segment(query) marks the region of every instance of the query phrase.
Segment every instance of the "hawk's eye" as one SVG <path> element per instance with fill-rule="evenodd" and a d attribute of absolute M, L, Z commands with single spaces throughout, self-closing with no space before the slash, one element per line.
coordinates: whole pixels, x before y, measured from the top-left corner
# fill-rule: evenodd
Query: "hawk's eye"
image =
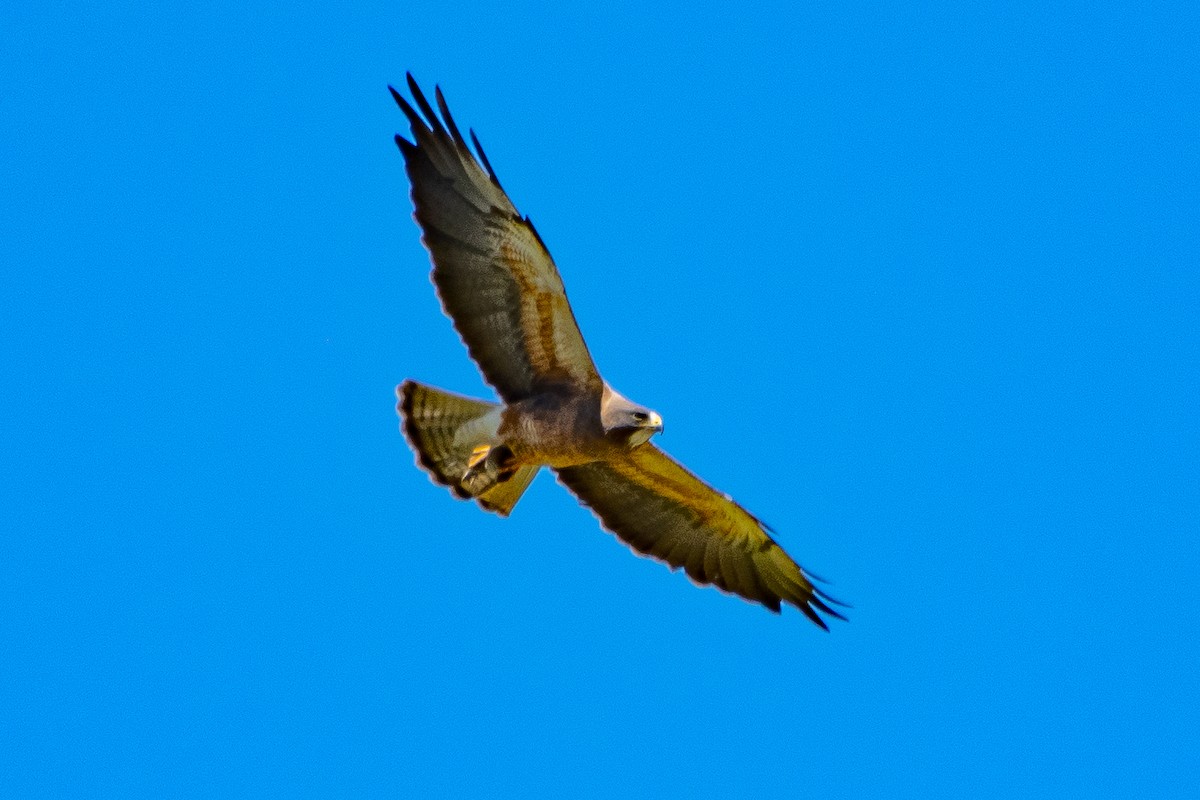
<path fill-rule="evenodd" d="M 645 423 L 648 419 L 648 415 L 643 412 L 633 412 L 632 415 L 633 420 L 637 423 Z"/>

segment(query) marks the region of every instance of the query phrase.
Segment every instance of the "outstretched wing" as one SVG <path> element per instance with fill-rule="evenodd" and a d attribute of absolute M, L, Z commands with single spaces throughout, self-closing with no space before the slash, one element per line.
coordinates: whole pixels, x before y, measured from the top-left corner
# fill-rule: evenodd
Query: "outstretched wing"
<path fill-rule="evenodd" d="M 630 450 L 625 458 L 556 470 L 560 481 L 597 515 L 603 526 L 641 553 L 667 563 L 672 569 L 683 567 L 690 578 L 700 584 L 710 584 L 779 612 L 782 600 L 794 605 L 819 627 L 828 628 L 818 611 L 840 619 L 845 618 L 828 604 L 837 602 L 815 587 L 811 579 L 768 534 L 763 524 L 728 497 L 712 488 L 650 443 Z"/>
<path fill-rule="evenodd" d="M 419 112 L 391 87 L 392 95 L 411 124 L 413 143 L 398 135 L 394 138 L 404 156 L 417 220 L 433 263 L 432 278 L 445 309 L 485 378 L 506 401 L 513 402 L 550 387 L 564 385 L 598 392 L 602 384 L 570 308 L 557 267 L 528 218 L 520 215 L 503 190 L 472 130 L 470 134 L 480 158 L 478 162 L 454 123 L 440 89 L 435 90 L 440 119 L 410 74 L 407 82 Z"/>

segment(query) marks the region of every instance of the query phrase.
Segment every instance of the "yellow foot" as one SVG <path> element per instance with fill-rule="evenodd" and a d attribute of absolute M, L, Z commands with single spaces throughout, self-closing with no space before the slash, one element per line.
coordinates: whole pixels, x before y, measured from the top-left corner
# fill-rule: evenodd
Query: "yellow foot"
<path fill-rule="evenodd" d="M 491 446 L 487 444 L 482 444 L 475 447 L 468 459 L 467 464 L 467 471 L 471 470 L 486 459 L 491 450 Z"/>

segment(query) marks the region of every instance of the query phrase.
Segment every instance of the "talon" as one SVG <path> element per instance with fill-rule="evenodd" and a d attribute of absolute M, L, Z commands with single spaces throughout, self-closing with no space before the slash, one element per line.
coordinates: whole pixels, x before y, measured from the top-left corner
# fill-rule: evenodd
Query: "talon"
<path fill-rule="evenodd" d="M 468 459 L 467 464 L 468 471 L 472 469 L 486 459 L 491 450 L 491 446 L 487 444 L 482 444 L 475 447 Z"/>

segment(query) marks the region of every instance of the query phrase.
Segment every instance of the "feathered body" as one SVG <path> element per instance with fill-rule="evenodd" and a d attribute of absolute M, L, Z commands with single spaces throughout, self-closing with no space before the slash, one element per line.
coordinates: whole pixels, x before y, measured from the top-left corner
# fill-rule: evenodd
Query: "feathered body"
<path fill-rule="evenodd" d="M 435 92 L 438 114 L 409 75 L 408 83 L 416 108 L 393 89 L 391 93 L 411 124 L 413 141 L 396 136 L 412 186 L 414 213 L 433 264 L 432 278 L 443 306 L 487 381 L 498 391 L 502 404 L 464 397 L 407 380 L 396 389 L 402 428 L 424 470 L 460 498 L 473 498 L 486 510 L 507 516 L 540 468 L 547 467 L 618 536 L 637 551 L 684 570 L 698 584 L 711 584 L 779 612 L 782 601 L 794 605 L 818 626 L 827 627 L 818 612 L 840 618 L 829 599 L 767 533 L 764 525 L 724 494 L 717 492 L 648 441 L 664 428 L 660 415 L 621 396 L 600 377 L 575 320 L 556 265 L 531 222 L 515 210 L 472 131 L 478 161 L 453 120 L 440 90 Z"/>

